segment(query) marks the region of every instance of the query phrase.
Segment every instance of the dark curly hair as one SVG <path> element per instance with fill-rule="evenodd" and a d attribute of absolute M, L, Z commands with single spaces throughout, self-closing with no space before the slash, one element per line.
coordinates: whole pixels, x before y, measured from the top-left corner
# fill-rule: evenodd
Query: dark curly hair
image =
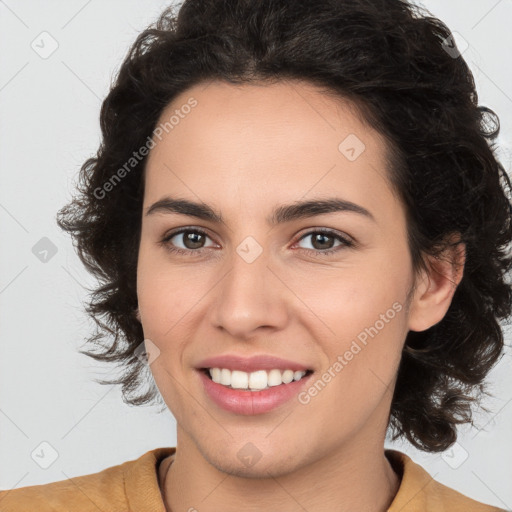
<path fill-rule="evenodd" d="M 483 381 L 505 350 L 501 321 L 510 318 L 512 307 L 512 287 L 508 279 L 511 268 L 512 212 L 510 179 L 495 155 L 494 141 L 499 132 L 499 120 L 492 110 L 479 105 L 472 72 L 453 46 L 450 30 L 429 12 L 399 0 L 185 0 L 177 12 L 173 5 L 164 10 L 158 20 L 139 35 L 128 52 L 100 111 L 102 140 L 96 156 L 85 161 L 80 171 L 77 196 L 56 215 L 59 226 L 71 234 L 81 261 L 99 279 L 99 287 L 91 292 L 87 310 L 96 323 L 96 332 L 86 341 L 99 350 L 79 351 L 101 361 L 121 363 L 124 371 L 120 378 L 100 383 L 122 384 L 123 401 L 137 406 L 151 402 L 159 392 L 154 384 L 141 395 L 140 386 L 147 381 L 143 362 L 133 353 L 143 340 L 142 326 L 133 313 L 137 309 L 136 274 L 140 234 L 146 157 L 134 159 L 134 152 L 148 143 L 164 108 L 180 93 L 198 83 L 219 80 L 235 84 L 301 80 L 318 86 L 328 94 L 351 100 L 364 120 L 386 138 L 389 150 L 390 183 L 402 199 L 406 213 L 409 245 L 415 270 L 429 268 L 427 256 L 438 255 L 448 245 L 448 235 L 458 233 L 466 248 L 465 271 L 444 319 L 423 332 L 409 332 L 405 341 L 389 417 L 395 439 L 405 437 L 421 451 L 443 451 L 456 441 L 456 424 L 472 422 L 471 405 L 486 392 Z M 133 168 L 114 184 L 112 178 L 128 160 Z"/>

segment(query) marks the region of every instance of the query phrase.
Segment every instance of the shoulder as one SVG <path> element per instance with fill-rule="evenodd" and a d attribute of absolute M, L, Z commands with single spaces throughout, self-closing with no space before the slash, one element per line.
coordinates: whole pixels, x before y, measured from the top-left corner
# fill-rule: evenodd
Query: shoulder
<path fill-rule="evenodd" d="M 73 512 L 100 510 L 104 512 L 119 512 L 129 510 L 130 491 L 128 487 L 138 486 L 141 482 L 145 487 L 148 482 L 152 484 L 151 491 L 159 493 L 155 470 L 159 461 L 174 449 L 168 448 L 157 448 L 147 452 L 137 459 L 127 461 L 121 464 L 107 468 L 96 473 L 84 475 L 46 484 L 30 486 L 0 491 L 0 508 L 1 512 L 28 511 L 49 512 L 73 510 Z"/>
<path fill-rule="evenodd" d="M 394 450 L 386 450 L 386 455 L 396 471 L 402 474 L 402 480 L 398 491 L 387 512 L 466 512 L 507 512 L 503 509 L 479 502 L 449 487 L 434 479 L 423 467 L 416 463 L 407 454 Z"/>
<path fill-rule="evenodd" d="M 80 476 L 46 484 L 29 486 L 4 491 L 0 491 L 0 510 L 7 512 L 37 510 L 42 512 L 60 510 L 91 510 L 97 508 L 101 510 L 115 510 L 126 504 L 124 496 L 123 465 L 117 465 L 93 474 Z M 115 508 L 106 508 L 105 499 L 108 495 L 108 504 Z"/>

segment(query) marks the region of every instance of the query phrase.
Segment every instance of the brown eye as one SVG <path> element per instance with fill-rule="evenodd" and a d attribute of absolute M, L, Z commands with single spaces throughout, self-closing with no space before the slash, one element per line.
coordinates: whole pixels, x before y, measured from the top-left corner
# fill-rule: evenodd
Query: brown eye
<path fill-rule="evenodd" d="M 159 242 L 170 252 L 187 255 L 195 255 L 200 253 L 209 246 L 205 246 L 205 240 L 210 238 L 205 232 L 197 228 L 191 229 L 186 229 L 182 228 L 167 235 Z M 316 230 L 305 234 L 300 238 L 299 242 L 309 237 L 312 239 L 312 249 L 305 248 L 306 252 L 321 256 L 329 255 L 348 247 L 353 247 L 355 244 L 352 240 L 340 235 L 336 232 L 328 230 Z M 338 241 L 339 245 L 332 245 Z M 178 247 L 180 242 L 183 247 Z"/>
<path fill-rule="evenodd" d="M 203 231 L 196 228 L 193 229 L 189 229 L 182 229 L 178 231 L 175 231 L 165 236 L 160 243 L 166 247 L 169 251 L 184 254 L 200 253 L 203 248 L 206 248 L 204 240 L 210 237 Z M 179 246 L 180 243 L 182 247 Z"/>
<path fill-rule="evenodd" d="M 182 232 L 183 237 L 182 239 L 185 246 L 189 249 L 196 249 L 201 248 L 204 241 L 204 235 L 200 233 L 191 231 Z"/>
<path fill-rule="evenodd" d="M 333 244 L 335 240 L 333 236 L 322 233 L 316 233 L 312 235 L 312 244 L 315 249 L 323 250 L 332 248 Z"/>
<path fill-rule="evenodd" d="M 319 255 L 328 255 L 337 252 L 345 247 L 350 247 L 354 246 L 354 242 L 346 238 L 335 232 L 328 230 L 319 230 L 315 231 L 311 231 L 302 236 L 299 242 L 309 238 L 311 239 L 312 249 L 304 249 L 308 252 L 316 253 Z M 337 246 L 333 245 L 337 241 L 341 242 Z"/>

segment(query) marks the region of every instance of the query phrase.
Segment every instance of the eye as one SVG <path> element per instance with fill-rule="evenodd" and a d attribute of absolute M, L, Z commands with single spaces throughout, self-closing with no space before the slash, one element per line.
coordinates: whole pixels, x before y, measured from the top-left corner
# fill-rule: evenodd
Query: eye
<path fill-rule="evenodd" d="M 159 243 L 171 252 L 179 254 L 189 255 L 201 253 L 204 248 L 202 245 L 204 243 L 204 239 L 209 237 L 205 231 L 197 228 L 184 228 L 167 234 Z M 185 248 L 176 247 L 174 242 L 170 242 L 174 239 L 181 240 Z"/>
<path fill-rule="evenodd" d="M 191 256 L 202 252 L 208 247 L 204 245 L 205 238 L 210 238 L 204 230 L 197 228 L 182 228 L 165 235 L 160 242 L 166 249 L 173 253 Z M 323 256 L 338 252 L 345 247 L 353 247 L 355 244 L 353 240 L 343 236 L 336 232 L 328 229 L 316 229 L 305 234 L 298 240 L 300 242 L 311 236 L 313 249 L 304 249 L 306 252 L 311 253 L 315 256 Z M 173 239 L 180 240 L 184 248 L 177 247 Z M 328 240 L 339 241 L 339 245 L 333 247 L 332 242 Z"/>
<path fill-rule="evenodd" d="M 306 249 L 307 252 L 311 253 L 315 256 L 323 256 L 335 253 L 341 250 L 345 247 L 351 247 L 355 246 L 355 242 L 347 237 L 345 237 L 334 231 L 326 229 L 316 229 L 318 230 L 310 231 L 300 238 L 299 242 L 311 236 L 313 249 Z M 341 243 L 337 246 L 333 246 L 331 240 L 337 240 Z"/>

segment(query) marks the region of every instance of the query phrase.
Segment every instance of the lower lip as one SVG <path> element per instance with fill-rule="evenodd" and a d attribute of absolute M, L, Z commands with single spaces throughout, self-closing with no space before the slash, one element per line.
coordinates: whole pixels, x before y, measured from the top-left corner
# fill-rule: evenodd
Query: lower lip
<path fill-rule="evenodd" d="M 266 413 L 285 403 L 298 394 L 308 381 L 312 374 L 307 375 L 298 381 L 293 381 L 288 384 L 284 384 L 259 391 L 240 390 L 229 388 L 223 385 L 216 383 L 207 376 L 202 370 L 198 370 L 204 386 L 205 391 L 211 400 L 223 409 L 241 415 L 253 415 Z"/>

